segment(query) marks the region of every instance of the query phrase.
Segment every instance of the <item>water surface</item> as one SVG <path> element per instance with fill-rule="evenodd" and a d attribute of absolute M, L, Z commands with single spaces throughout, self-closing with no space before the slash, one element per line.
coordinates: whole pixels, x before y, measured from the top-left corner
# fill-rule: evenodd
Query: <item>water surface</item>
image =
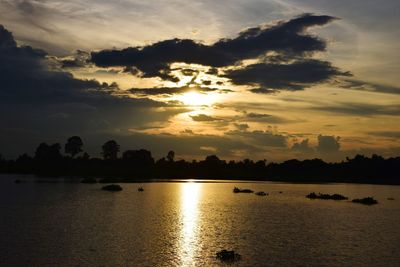
<path fill-rule="evenodd" d="M 263 182 L 210 182 L 204 183 L 184 182 L 121 184 L 124 190 L 116 193 L 101 191 L 101 184 L 54 183 L 33 183 L 13 184 L 17 176 L 0 176 L 0 266 L 225 266 L 215 258 L 215 253 L 222 249 L 233 249 L 242 255 L 242 260 L 230 266 L 400 266 L 400 186 L 392 186 L 351 184 L 294 184 Z M 377 206 L 366 206 L 348 201 L 310 200 L 304 196 L 312 191 L 324 193 L 338 193 L 353 198 L 373 196 L 380 202 Z M 268 192 L 269 196 L 263 197 L 252 194 L 233 194 L 233 186 Z M 145 188 L 144 192 L 137 192 L 139 185 Z M 396 200 L 386 200 L 391 196 Z"/>

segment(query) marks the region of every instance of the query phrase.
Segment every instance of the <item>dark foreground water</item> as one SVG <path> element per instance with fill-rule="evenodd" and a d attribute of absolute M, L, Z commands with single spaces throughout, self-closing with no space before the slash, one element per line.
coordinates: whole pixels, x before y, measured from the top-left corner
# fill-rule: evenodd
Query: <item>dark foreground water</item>
<path fill-rule="evenodd" d="M 233 249 L 242 255 L 242 260 L 229 266 L 400 266 L 400 186 L 340 184 L 308 184 L 258 183 L 192 183 L 178 182 L 160 183 L 122 184 L 124 191 L 113 193 L 100 190 L 101 184 L 88 185 L 67 183 L 51 184 L 41 184 L 30 182 L 23 184 L 14 184 L 13 180 L 18 176 L 0 176 L 0 266 L 226 266 L 215 259 L 215 253 L 222 249 Z M 340 193 L 351 198 L 373 196 L 380 202 L 377 206 L 366 206 L 345 201 L 321 200 L 309 200 L 304 196 L 312 191 L 326 193 Z M 270 196 L 263 197 L 252 194 L 233 194 L 232 190 L 234 186 L 266 191 Z M 137 192 L 138 186 L 144 186 L 145 192 Z M 389 196 L 396 200 L 386 200 Z"/>

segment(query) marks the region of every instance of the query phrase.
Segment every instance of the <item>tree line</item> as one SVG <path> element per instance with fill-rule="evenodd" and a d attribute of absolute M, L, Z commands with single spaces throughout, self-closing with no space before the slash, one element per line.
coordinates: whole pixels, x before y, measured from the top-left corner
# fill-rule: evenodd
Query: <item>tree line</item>
<path fill-rule="evenodd" d="M 83 140 L 78 136 L 71 136 L 64 145 L 64 156 L 61 152 L 62 148 L 59 143 L 51 144 L 41 143 L 36 149 L 33 157 L 25 153 L 21 155 L 15 160 L 7 160 L 0 156 L 0 173 L 36 174 L 34 175 L 57 177 L 61 176 L 100 177 L 115 181 L 126 182 L 150 179 L 220 179 L 263 180 L 297 182 L 344 182 L 390 184 L 400 184 L 400 157 L 384 158 L 378 155 L 367 156 L 357 155 L 353 158 L 347 158 L 343 162 L 329 163 L 317 158 L 305 160 L 292 159 L 280 163 L 268 162 L 264 160 L 254 161 L 250 159 L 244 159 L 240 161 L 225 161 L 214 155 L 209 155 L 203 160 L 198 160 L 187 161 L 183 159 L 176 160 L 174 150 L 169 151 L 166 156 L 156 160 L 152 156 L 151 152 L 145 149 L 125 150 L 120 157 L 120 145 L 114 140 L 107 141 L 101 147 L 102 158 L 91 158 L 89 154 L 83 151 Z"/>

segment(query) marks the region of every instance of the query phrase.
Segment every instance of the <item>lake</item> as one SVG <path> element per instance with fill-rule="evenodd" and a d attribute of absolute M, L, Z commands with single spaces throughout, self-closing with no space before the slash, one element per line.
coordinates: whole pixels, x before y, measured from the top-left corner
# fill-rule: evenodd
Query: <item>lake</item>
<path fill-rule="evenodd" d="M 178 181 L 132 184 L 121 184 L 123 192 L 110 192 L 99 190 L 104 184 L 52 183 L 35 183 L 27 177 L 2 175 L 0 179 L 0 266 L 227 266 L 215 258 L 215 253 L 222 249 L 234 250 L 242 255 L 242 259 L 228 266 L 400 266 L 400 186 L 352 184 L 298 184 L 263 182 L 236 182 L 230 181 L 184 182 Z M 305 195 L 313 191 L 324 193 L 338 193 L 353 198 L 372 196 L 378 200 L 380 204 L 369 206 L 343 201 L 306 199 Z M 233 186 L 268 192 L 268 197 L 253 194 L 233 194 Z M 27 183 L 17 184 L 13 182 L 16 178 L 29 179 Z M 144 187 L 144 192 L 136 191 L 139 186 Z"/>

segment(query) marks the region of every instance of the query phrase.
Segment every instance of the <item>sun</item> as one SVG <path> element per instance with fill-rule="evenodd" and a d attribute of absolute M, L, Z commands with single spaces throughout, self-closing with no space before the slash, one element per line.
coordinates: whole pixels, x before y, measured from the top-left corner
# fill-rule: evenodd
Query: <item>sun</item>
<path fill-rule="evenodd" d="M 206 106 L 210 105 L 214 103 L 217 97 L 213 94 L 209 94 L 196 92 L 194 91 L 190 91 L 178 97 L 178 100 L 183 102 L 185 105 L 190 106 Z"/>

